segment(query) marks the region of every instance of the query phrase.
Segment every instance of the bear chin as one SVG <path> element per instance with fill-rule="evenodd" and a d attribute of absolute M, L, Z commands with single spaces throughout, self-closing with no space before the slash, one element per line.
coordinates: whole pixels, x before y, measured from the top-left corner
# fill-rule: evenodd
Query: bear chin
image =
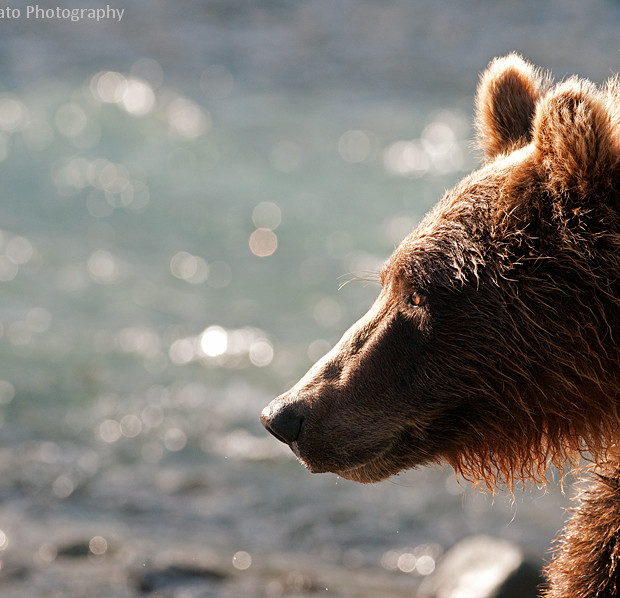
<path fill-rule="evenodd" d="M 398 472 L 384 470 L 381 466 L 377 466 L 374 462 L 370 462 L 370 463 L 358 466 L 353 468 L 335 473 L 341 477 L 350 481 L 366 484 L 379 482 L 398 474 Z"/>
<path fill-rule="evenodd" d="M 411 457 L 407 459 L 403 458 L 401 439 L 399 438 L 391 443 L 387 448 L 380 450 L 368 460 L 353 466 L 331 466 L 323 467 L 312 464 L 302 458 L 298 460 L 312 473 L 321 473 L 330 472 L 350 481 L 366 484 L 379 482 L 399 474 L 402 470 L 412 469 L 429 461 Z"/>
<path fill-rule="evenodd" d="M 314 474 L 325 473 L 333 473 L 345 479 L 361 483 L 375 483 L 386 479 L 396 474 L 404 468 L 396 465 L 390 457 L 392 447 L 378 453 L 367 461 L 353 466 L 348 465 L 344 466 L 336 463 L 320 463 L 304 457 L 296 443 L 292 443 L 290 447 L 292 451 L 304 467 Z"/>
<path fill-rule="evenodd" d="M 383 453 L 363 464 L 350 468 L 334 472 L 342 478 L 355 482 L 366 484 L 379 482 L 399 474 L 402 470 L 414 468 L 421 463 L 409 463 L 405 464 L 395 458 L 396 453 Z"/>

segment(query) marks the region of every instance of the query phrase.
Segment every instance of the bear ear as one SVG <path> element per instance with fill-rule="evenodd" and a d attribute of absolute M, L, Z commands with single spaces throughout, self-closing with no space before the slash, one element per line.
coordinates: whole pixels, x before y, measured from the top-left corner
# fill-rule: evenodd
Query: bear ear
<path fill-rule="evenodd" d="M 548 80 L 542 77 L 539 71 L 515 52 L 504 57 L 494 59 L 481 76 L 476 95 L 476 114 L 475 123 L 479 145 L 484 152 L 487 159 L 492 159 L 497 155 L 527 145 L 531 140 L 531 129 L 537 103 L 544 87 L 548 86 Z"/>
<path fill-rule="evenodd" d="M 577 193 L 582 197 L 599 189 L 603 190 L 617 187 L 620 161 L 620 140 L 614 126 L 614 114 L 610 113 L 611 101 L 590 82 L 573 77 L 556 86 L 538 105 L 533 128 L 534 142 L 538 155 L 550 183 L 555 190 L 564 193 Z"/>

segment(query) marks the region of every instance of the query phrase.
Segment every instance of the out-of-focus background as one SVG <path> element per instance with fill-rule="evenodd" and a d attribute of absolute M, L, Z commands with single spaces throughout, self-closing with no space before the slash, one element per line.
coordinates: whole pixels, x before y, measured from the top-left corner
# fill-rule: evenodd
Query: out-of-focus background
<path fill-rule="evenodd" d="M 371 303 L 379 288 L 371 279 L 381 263 L 450 185 L 479 163 L 471 144 L 472 99 L 479 73 L 493 57 L 516 50 L 561 78 L 576 72 L 600 83 L 620 66 L 620 4 L 613 0 L 502 3 L 480 0 L 457 3 L 432 0 L 257 1 L 225 0 L 123 0 L 111 7 L 125 10 L 121 20 L 26 19 L 26 3 L 16 2 L 22 18 L 0 18 L 0 595 L 10 597 L 130 598 L 150 594 L 175 597 L 410 596 L 449 546 L 468 535 L 482 532 L 514 542 L 541 563 L 570 503 L 558 485 L 492 497 L 458 484 L 448 468 L 409 472 L 384 483 L 361 487 L 331 475 L 311 476 L 258 424 L 258 413 L 268 401 L 291 385 Z M 92 3 L 74 0 L 60 8 L 92 8 Z M 355 276 L 371 280 L 341 285 Z"/>

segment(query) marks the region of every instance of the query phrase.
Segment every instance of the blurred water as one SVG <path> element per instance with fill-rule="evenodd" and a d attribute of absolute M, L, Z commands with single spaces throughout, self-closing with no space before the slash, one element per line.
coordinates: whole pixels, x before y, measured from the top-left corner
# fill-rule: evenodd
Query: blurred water
<path fill-rule="evenodd" d="M 373 281 L 379 265 L 443 192 L 478 162 L 470 147 L 471 99 L 479 72 L 492 57 L 514 49 L 563 76 L 574 71 L 599 81 L 618 70 L 618 4 L 612 1 L 499 4 L 482 1 L 460 4 L 398 0 L 386 2 L 180 2 L 128 1 L 122 23 L 0 20 L 0 434 L 0 543 L 3 596 L 139 596 L 134 575 L 149 563 L 197 559 L 226 572 L 227 580 L 211 589 L 187 587 L 184 596 L 288 596 L 320 591 L 328 578 L 334 596 L 405 595 L 444 548 L 470 532 L 485 531 L 513 539 L 539 557 L 562 521 L 559 488 L 516 499 L 486 497 L 458 486 L 447 469 L 407 473 L 387 483 L 362 488 L 330 476 L 309 476 L 257 423 L 260 408 L 299 377 L 369 305 L 379 289 Z M 335 573 L 339 570 L 374 573 L 383 585 L 380 593 Z M 72 557 L 62 546 L 93 539 L 84 559 Z"/>

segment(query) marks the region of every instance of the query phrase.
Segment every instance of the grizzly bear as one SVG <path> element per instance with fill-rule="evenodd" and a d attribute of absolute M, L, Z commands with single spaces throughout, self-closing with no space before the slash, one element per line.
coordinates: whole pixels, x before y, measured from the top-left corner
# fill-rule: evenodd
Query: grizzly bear
<path fill-rule="evenodd" d="M 601 87 L 574 76 L 558 84 L 516 54 L 493 60 L 481 77 L 477 92 L 475 124 L 485 163 L 453 188 L 395 250 L 380 272 L 382 289 L 373 306 L 291 390 L 274 400 L 260 415 L 265 428 L 289 447 L 311 472 L 331 472 L 358 482 L 378 482 L 404 469 L 445 461 L 467 478 L 491 488 L 521 480 L 544 481 L 547 466 L 572 467 L 583 457 L 592 462 L 594 482 L 583 493 L 547 571 L 546 596 L 572 598 L 620 596 L 620 346 L 620 81 L 616 76 Z"/>

